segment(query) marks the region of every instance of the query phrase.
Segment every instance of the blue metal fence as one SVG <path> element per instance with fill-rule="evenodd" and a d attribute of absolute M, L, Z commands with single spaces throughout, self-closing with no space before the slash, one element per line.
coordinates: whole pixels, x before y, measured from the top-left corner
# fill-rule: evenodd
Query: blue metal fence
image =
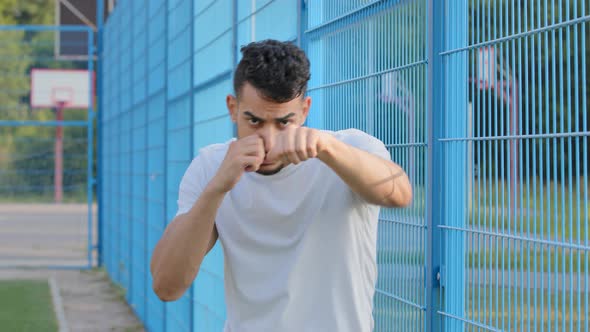
<path fill-rule="evenodd" d="M 308 52 L 313 71 L 308 93 L 314 101 L 307 125 L 332 130 L 355 127 L 380 138 L 410 176 L 415 194 L 413 205 L 403 210 L 384 209 L 380 216 L 377 258 L 379 269 L 374 312 L 376 331 L 567 330 L 588 331 L 589 244 L 587 66 L 588 1 L 532 0 L 527 1 L 449 0 L 339 0 L 207 0 L 121 0 L 105 25 L 102 74 L 101 171 L 103 261 L 112 279 L 127 290 L 127 300 L 150 331 L 221 331 L 225 316 L 222 248 L 218 245 L 208 254 L 192 287 L 177 302 L 161 303 L 152 291 L 149 263 L 154 246 L 175 213 L 179 180 L 200 147 L 231 138 L 235 134 L 224 103 L 239 54 L 239 47 L 251 41 L 272 38 L 297 42 Z"/>

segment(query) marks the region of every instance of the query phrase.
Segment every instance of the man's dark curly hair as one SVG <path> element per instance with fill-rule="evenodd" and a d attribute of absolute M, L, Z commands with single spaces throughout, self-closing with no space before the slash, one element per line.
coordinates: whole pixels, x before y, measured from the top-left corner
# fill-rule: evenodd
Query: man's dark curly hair
<path fill-rule="evenodd" d="M 254 42 L 240 48 L 243 56 L 236 69 L 233 83 L 235 92 L 238 98 L 246 81 L 252 85 L 260 94 L 263 98 L 280 103 L 287 102 L 305 94 L 310 76 L 310 63 L 304 51 L 292 43 L 273 40 L 266 40 L 258 42 Z"/>

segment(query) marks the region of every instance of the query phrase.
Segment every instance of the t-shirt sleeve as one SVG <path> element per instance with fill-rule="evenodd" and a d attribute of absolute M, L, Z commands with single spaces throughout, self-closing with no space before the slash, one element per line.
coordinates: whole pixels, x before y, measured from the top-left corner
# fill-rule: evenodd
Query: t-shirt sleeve
<path fill-rule="evenodd" d="M 176 216 L 188 212 L 192 207 L 204 189 L 207 183 L 207 179 L 204 170 L 204 162 L 202 156 L 200 155 L 193 159 L 186 171 L 180 183 L 177 203 L 178 205 Z"/>
<path fill-rule="evenodd" d="M 357 148 L 378 156 L 384 159 L 390 160 L 391 157 L 389 152 L 382 141 L 362 131 L 355 129 L 350 129 L 336 132 L 336 137 L 345 143 Z"/>

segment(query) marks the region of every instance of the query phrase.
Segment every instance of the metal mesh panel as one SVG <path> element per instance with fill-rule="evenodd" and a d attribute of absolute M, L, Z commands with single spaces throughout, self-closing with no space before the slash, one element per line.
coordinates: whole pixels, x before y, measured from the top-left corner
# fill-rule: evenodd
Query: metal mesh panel
<path fill-rule="evenodd" d="M 361 2 L 316 1 L 309 5 L 308 16 L 310 29 L 306 31 L 307 45 L 312 67 L 312 81 L 308 92 L 314 101 L 314 110 L 317 114 L 310 113 L 310 125 L 332 130 L 338 130 L 355 127 L 375 136 L 384 141 L 393 159 L 408 171 L 415 192 L 414 205 L 404 210 L 382 209 L 378 232 L 378 278 L 374 312 L 377 331 L 410 330 L 424 329 L 425 296 L 424 292 L 425 234 L 425 194 L 427 189 L 425 178 L 426 137 L 425 104 L 426 100 L 425 21 L 426 6 L 424 1 L 412 1 L 399 4 L 395 1 L 384 1 L 367 6 L 361 6 Z M 348 15 L 339 16 L 343 12 Z"/>
<path fill-rule="evenodd" d="M 450 19 L 445 26 L 447 42 L 442 53 L 445 65 L 446 128 L 441 140 L 445 156 L 446 212 L 444 225 L 446 268 L 446 297 L 442 305 L 445 328 L 452 330 L 544 330 L 559 331 L 588 330 L 588 231 L 589 215 L 588 186 L 588 88 L 587 83 L 588 1 L 531 1 L 522 2 L 502 1 L 446 1 Z"/>

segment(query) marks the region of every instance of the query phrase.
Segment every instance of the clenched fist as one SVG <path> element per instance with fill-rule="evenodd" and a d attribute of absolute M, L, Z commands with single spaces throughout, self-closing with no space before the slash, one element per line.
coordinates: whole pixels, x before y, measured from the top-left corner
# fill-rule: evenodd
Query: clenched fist
<path fill-rule="evenodd" d="M 212 179 L 211 184 L 218 192 L 228 192 L 234 187 L 241 177 L 244 172 L 253 172 L 258 171 L 265 158 L 264 142 L 259 136 L 255 135 L 244 137 L 231 143 L 224 159 L 214 178 Z"/>
<path fill-rule="evenodd" d="M 304 127 L 289 127 L 277 134 L 274 145 L 267 154 L 266 160 L 281 160 L 284 166 L 291 163 L 296 164 L 305 161 L 309 159 L 318 157 L 324 150 L 329 140 L 333 136 L 315 129 Z"/>

